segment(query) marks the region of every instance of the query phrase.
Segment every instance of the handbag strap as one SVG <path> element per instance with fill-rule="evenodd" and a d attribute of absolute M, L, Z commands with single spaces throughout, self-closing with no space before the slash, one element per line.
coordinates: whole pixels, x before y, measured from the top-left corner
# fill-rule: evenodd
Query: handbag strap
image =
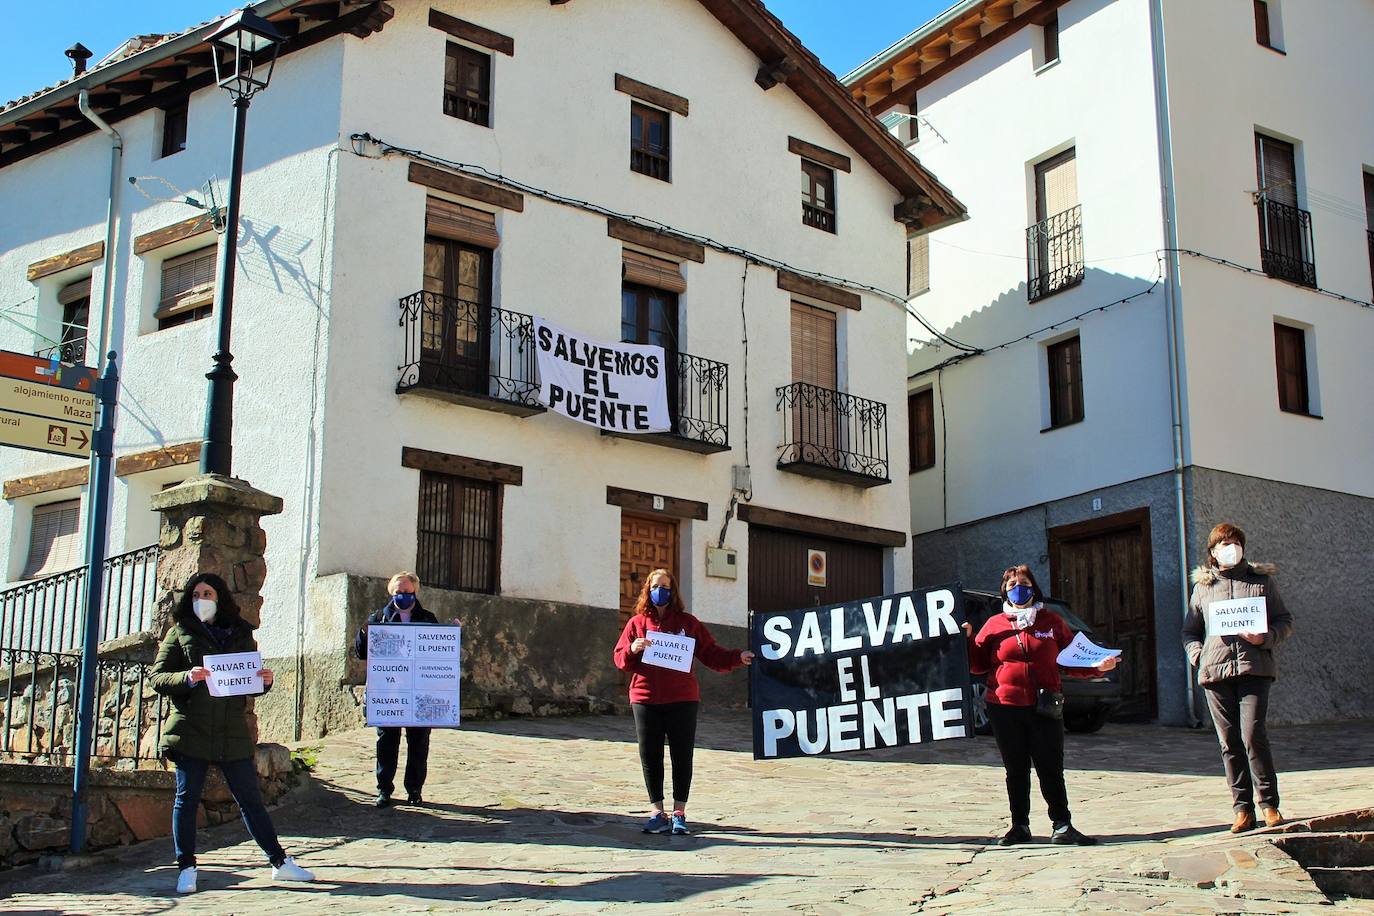
<path fill-rule="evenodd" d="M 1026 645 L 1022 638 L 1022 631 L 1016 631 L 1016 638 L 1018 645 L 1021 649 L 1032 680 L 1033 690 L 1038 694 L 1040 689 L 1037 675 Z"/>

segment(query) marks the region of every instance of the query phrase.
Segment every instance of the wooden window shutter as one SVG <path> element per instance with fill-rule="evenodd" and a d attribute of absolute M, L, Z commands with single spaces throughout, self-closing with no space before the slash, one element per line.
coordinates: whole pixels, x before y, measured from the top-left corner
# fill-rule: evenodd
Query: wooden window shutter
<path fill-rule="evenodd" d="M 836 315 L 825 310 L 793 301 L 791 319 L 792 381 L 808 383 L 824 389 L 835 390 L 837 386 L 836 343 Z"/>
<path fill-rule="evenodd" d="M 1267 0 L 1253 0 L 1256 35 L 1257 42 L 1261 45 L 1267 47 L 1272 47 L 1271 34 L 1271 25 Z"/>
<path fill-rule="evenodd" d="M 29 550 L 21 579 L 30 579 L 69 570 L 79 566 L 82 560 L 83 547 L 79 533 L 80 499 L 34 507 Z"/>
<path fill-rule="evenodd" d="M 426 208 L 426 234 L 433 236 L 491 249 L 498 247 L 500 240 L 493 214 L 439 198 L 428 197 Z"/>
<path fill-rule="evenodd" d="M 622 273 L 624 281 L 668 291 L 678 294 L 685 293 L 687 288 L 686 282 L 677 263 L 631 250 L 626 248 L 623 252 L 623 264 Z"/>
<path fill-rule="evenodd" d="M 908 297 L 914 296 L 929 291 L 930 287 L 929 272 L 929 235 L 924 234 L 908 239 L 908 274 L 907 293 Z"/>
<path fill-rule="evenodd" d="M 1367 172 L 1363 173 L 1364 196 L 1367 224 L 1369 230 L 1374 231 L 1374 173 Z"/>
<path fill-rule="evenodd" d="M 1285 411 L 1306 414 L 1310 412 L 1308 388 L 1305 333 L 1302 329 L 1275 323 L 1274 328 L 1277 377 L 1280 407 Z"/>
<path fill-rule="evenodd" d="M 928 388 L 908 396 L 909 448 L 910 471 L 914 472 L 935 466 L 934 411 L 934 402 L 933 389 Z"/>
<path fill-rule="evenodd" d="M 59 304 L 66 305 L 85 299 L 89 299 L 91 292 L 91 277 L 83 279 L 64 286 L 59 292 L 57 297 Z"/>
<path fill-rule="evenodd" d="M 212 304 L 214 298 L 217 245 L 210 246 L 164 261 L 162 267 L 161 298 L 155 316 L 160 320 L 196 308 Z"/>
<path fill-rule="evenodd" d="M 1037 196 L 1037 223 L 1078 206 L 1079 202 L 1076 179 L 1076 150 L 1071 149 L 1036 166 Z"/>
<path fill-rule="evenodd" d="M 1260 134 L 1256 134 L 1257 177 L 1260 191 L 1269 199 L 1293 207 L 1297 206 L 1297 197 L 1295 151 L 1293 144 Z"/>
<path fill-rule="evenodd" d="M 1080 338 L 1076 336 L 1047 347 L 1051 412 L 1051 427 L 1057 427 L 1083 420 L 1084 414 Z"/>

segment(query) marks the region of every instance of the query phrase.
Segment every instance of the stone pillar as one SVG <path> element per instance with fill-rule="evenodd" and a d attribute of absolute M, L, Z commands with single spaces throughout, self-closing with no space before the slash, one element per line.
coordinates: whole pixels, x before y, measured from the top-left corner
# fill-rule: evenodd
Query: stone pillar
<path fill-rule="evenodd" d="M 256 489 L 243 480 L 216 475 L 195 477 L 152 496 L 152 508 L 161 513 L 157 577 L 158 593 L 153 629 L 162 634 L 170 624 L 173 611 L 188 578 L 199 572 L 215 573 L 224 579 L 245 621 L 255 628 L 259 625 L 262 600 L 260 593 L 267 571 L 265 560 L 266 535 L 260 524 L 261 517 L 283 512 L 283 499 Z M 249 707 L 250 724 L 256 735 L 256 720 Z"/>

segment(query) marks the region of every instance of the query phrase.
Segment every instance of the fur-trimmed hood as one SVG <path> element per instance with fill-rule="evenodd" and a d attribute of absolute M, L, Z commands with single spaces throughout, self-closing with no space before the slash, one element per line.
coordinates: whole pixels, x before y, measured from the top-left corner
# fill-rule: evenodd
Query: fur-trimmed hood
<path fill-rule="evenodd" d="M 1210 566 L 1199 566 L 1194 568 L 1191 574 L 1191 583 L 1209 586 L 1215 582 L 1220 576 L 1220 570 Z M 1277 572 L 1277 564 L 1267 563 L 1248 563 L 1250 572 L 1255 575 L 1272 576 Z"/>

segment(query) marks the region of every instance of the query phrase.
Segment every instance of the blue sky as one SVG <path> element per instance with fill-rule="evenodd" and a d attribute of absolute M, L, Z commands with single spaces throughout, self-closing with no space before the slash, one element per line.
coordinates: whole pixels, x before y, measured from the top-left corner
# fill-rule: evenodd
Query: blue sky
<path fill-rule="evenodd" d="M 95 52 L 96 61 L 134 34 L 174 32 L 227 13 L 238 0 L 49 0 L 45 3 L 20 3 L 15 0 L 2 0 L 4 27 L 0 29 L 0 104 L 54 83 L 70 74 L 70 65 L 62 51 L 79 41 Z M 838 75 L 844 73 L 937 14 L 954 0 L 764 0 L 769 8 Z"/>

